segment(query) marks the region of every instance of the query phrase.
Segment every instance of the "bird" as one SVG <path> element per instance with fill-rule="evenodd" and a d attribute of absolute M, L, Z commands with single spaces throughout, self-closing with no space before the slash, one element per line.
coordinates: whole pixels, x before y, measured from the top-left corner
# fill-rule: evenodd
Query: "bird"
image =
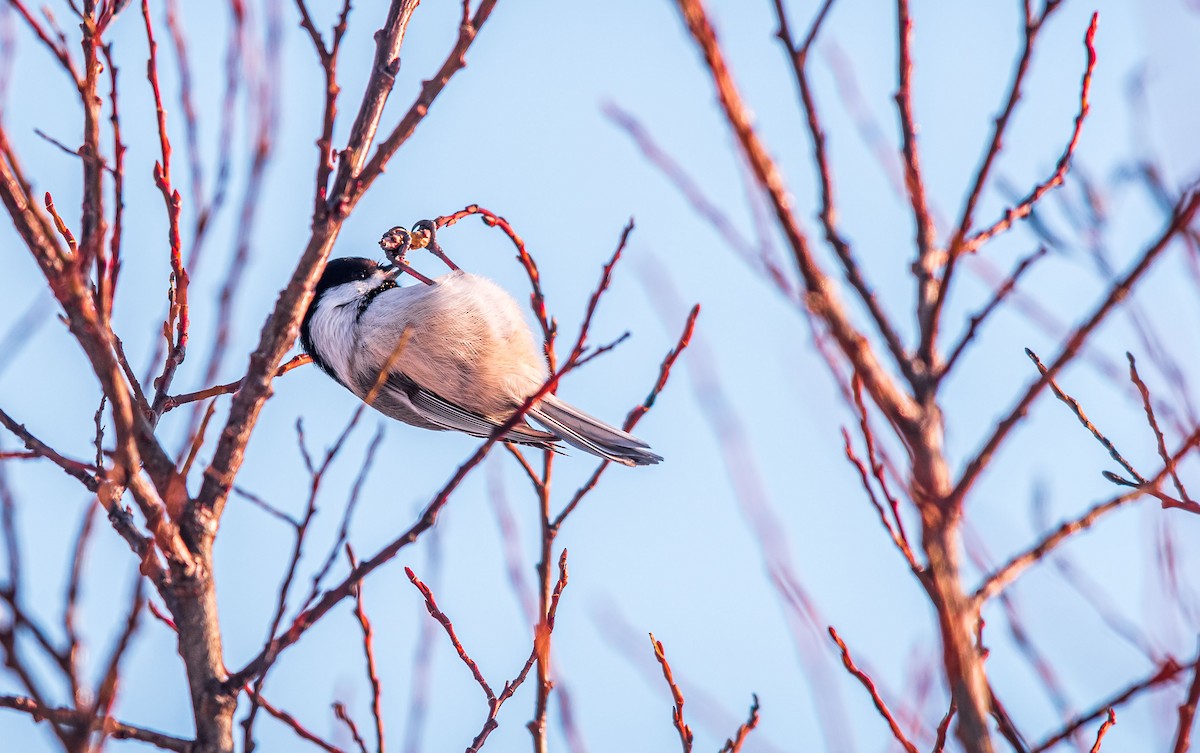
<path fill-rule="evenodd" d="M 517 302 L 501 287 L 485 277 L 457 269 L 419 285 L 401 286 L 396 279 L 407 270 L 401 254 L 393 265 L 361 257 L 331 258 L 316 284 L 313 297 L 300 325 L 301 346 L 321 370 L 382 414 L 410 425 L 433 430 L 454 430 L 485 439 L 508 420 L 550 378 L 547 363 Z M 561 442 L 601 458 L 628 466 L 651 465 L 663 460 L 643 440 L 614 427 L 548 393 L 537 400 L 521 419 L 498 439 L 555 451 Z M 388 233 L 403 232 L 407 251 L 409 235 L 400 227 Z"/>

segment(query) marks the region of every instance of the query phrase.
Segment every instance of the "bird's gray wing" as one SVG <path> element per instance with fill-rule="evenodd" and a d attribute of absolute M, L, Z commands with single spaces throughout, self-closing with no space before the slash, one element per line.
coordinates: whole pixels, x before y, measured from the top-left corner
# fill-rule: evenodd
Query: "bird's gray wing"
<path fill-rule="evenodd" d="M 420 386 L 403 374 L 391 373 L 385 385 L 406 395 L 413 409 L 424 419 L 446 429 L 459 431 L 481 438 L 488 438 L 502 422 L 481 415 L 455 404 Z M 541 445 L 558 441 L 558 436 L 537 430 L 521 421 L 503 436 L 502 440 L 528 444 Z"/>

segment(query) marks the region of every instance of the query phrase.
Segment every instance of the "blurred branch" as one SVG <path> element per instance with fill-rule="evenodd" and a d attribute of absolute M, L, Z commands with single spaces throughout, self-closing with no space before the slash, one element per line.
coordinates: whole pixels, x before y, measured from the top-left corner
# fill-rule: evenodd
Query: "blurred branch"
<path fill-rule="evenodd" d="M 99 487 L 99 482 L 96 476 L 96 469 L 86 463 L 66 458 L 37 438 L 8 414 L 0 408 L 0 423 L 23 442 L 25 447 L 36 456 L 46 458 L 59 467 L 66 473 L 79 481 L 91 492 L 96 492 Z"/>
<path fill-rule="evenodd" d="M 36 721 L 48 721 L 54 726 L 60 726 L 73 729 L 86 729 L 95 721 L 89 714 L 72 709 L 44 706 L 27 697 L 13 696 L 0 696 L 0 708 L 8 708 L 28 714 Z M 147 729 L 129 725 L 106 717 L 100 722 L 102 731 L 110 737 L 117 740 L 135 740 L 147 743 L 162 749 L 184 753 L 191 753 L 195 750 L 193 741 L 175 737 Z"/>
<path fill-rule="evenodd" d="M 1190 737 L 1200 699 L 1200 660 L 1193 664 L 1193 676 L 1186 699 L 1178 708 L 1179 721 L 1177 727 L 1173 753 L 1187 753 L 1190 746 Z"/>

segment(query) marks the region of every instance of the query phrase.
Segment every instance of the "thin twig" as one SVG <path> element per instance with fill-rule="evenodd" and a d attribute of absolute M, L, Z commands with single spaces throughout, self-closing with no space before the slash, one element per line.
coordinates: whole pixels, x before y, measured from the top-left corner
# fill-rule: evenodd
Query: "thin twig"
<path fill-rule="evenodd" d="M 1048 534 L 1027 550 L 1015 556 L 984 579 L 972 597 L 978 606 L 998 593 L 1030 566 L 1044 559 L 1047 553 L 1080 531 L 1088 529 L 1101 517 L 1137 499 L 1159 485 L 1166 476 L 1165 467 L 1144 486 L 1095 505 L 1080 516 L 1062 524 L 1054 531 Z M 1190 437 L 1184 441 L 1172 456 L 1176 461 L 1200 443 L 1200 427 Z"/>
<path fill-rule="evenodd" d="M 1192 502 L 1176 470 L 1176 463 L 1173 457 L 1167 451 L 1163 433 L 1159 426 L 1155 415 L 1149 390 L 1138 373 L 1134 356 L 1127 351 L 1126 355 L 1129 363 L 1130 378 L 1137 388 L 1142 398 L 1144 410 L 1147 416 L 1147 420 L 1155 435 L 1159 456 L 1163 460 L 1165 469 L 1184 503 Z"/>
<path fill-rule="evenodd" d="M 1014 222 L 1029 215 L 1039 200 L 1051 190 L 1063 182 L 1080 139 L 1083 124 L 1090 110 L 1089 99 L 1090 89 L 1097 58 L 1094 42 L 1098 23 L 1098 13 L 1093 13 L 1084 41 L 1087 54 L 1087 63 L 1081 80 L 1080 105 L 1070 139 L 1051 176 L 1033 189 L 1030 193 L 990 226 L 972 236 L 963 246 L 963 253 L 971 253 L 994 236 L 1007 230 Z"/>
<path fill-rule="evenodd" d="M 1108 452 L 1112 458 L 1120 464 L 1135 480 L 1136 484 L 1125 482 L 1126 486 L 1145 485 L 1147 481 L 1121 454 L 1107 437 L 1090 421 L 1079 402 L 1061 389 L 1053 378 L 1049 378 L 1048 383 L 1055 395 L 1063 402 L 1069 406 L 1080 422 L 1097 440 Z M 1047 369 L 1035 353 L 1026 347 L 1025 353 L 1034 363 L 1044 378 L 1047 374 Z"/>
<path fill-rule="evenodd" d="M 1154 242 L 1143 252 L 1128 273 L 1111 285 L 1104 298 L 1089 317 L 1064 339 L 1062 349 L 1044 373 L 1028 387 L 1007 415 L 996 424 L 981 448 L 967 464 L 955 485 L 950 499 L 961 500 L 987 466 L 996 450 L 1002 445 L 1014 427 L 1023 420 L 1031 404 L 1055 376 L 1074 359 L 1090 336 L 1108 316 L 1129 294 L 1142 277 L 1183 229 L 1189 226 L 1200 206 L 1200 191 L 1195 191 L 1184 197 L 1178 205 L 1166 227 Z"/>
<path fill-rule="evenodd" d="M 683 717 L 684 697 L 674 679 L 671 668 L 665 656 L 662 643 L 654 638 L 653 632 L 649 634 L 655 656 L 661 667 L 673 699 L 672 719 L 680 737 L 683 753 L 690 753 L 693 745 L 694 735 L 691 729 L 685 722 Z"/>
<path fill-rule="evenodd" d="M 457 636 L 450 618 L 438 608 L 434 596 L 431 591 L 415 574 L 411 569 L 406 567 L 404 572 L 408 578 L 421 593 L 425 600 L 426 607 L 430 615 L 442 625 L 459 657 L 471 672 L 473 677 L 483 690 L 490 705 L 495 702 L 496 696 L 492 689 L 483 676 L 476 662 L 470 658 Z"/>
<path fill-rule="evenodd" d="M 1186 753 L 1190 746 L 1190 738 L 1200 699 L 1200 658 L 1193 663 L 1193 676 L 1186 699 L 1178 708 L 1179 721 L 1177 727 L 1173 753 Z"/>
<path fill-rule="evenodd" d="M 759 721 L 759 711 L 760 707 L 757 695 L 753 694 L 748 720 L 741 724 L 733 737 L 726 740 L 719 753 L 739 753 L 748 735 L 757 725 Z"/>
<path fill-rule="evenodd" d="M 376 664 L 374 648 L 374 633 L 363 604 L 362 587 L 360 583 L 354 594 L 355 603 L 354 612 L 362 633 L 367 675 L 372 694 L 372 711 L 376 734 L 376 753 L 385 753 L 385 740 L 382 709 L 382 686 Z M 346 544 L 346 553 L 352 568 L 358 564 L 350 544 Z"/>
<path fill-rule="evenodd" d="M 980 327 L 1007 298 L 1012 293 L 1023 274 L 1036 262 L 1046 256 L 1049 247 L 1040 246 L 1036 251 L 1022 258 L 1013 270 L 997 288 L 988 302 L 979 312 L 971 316 L 966 329 L 956 344 L 952 347 L 940 368 L 938 379 L 943 378 L 950 373 L 967 346 L 973 342 Z"/>
<path fill-rule="evenodd" d="M 1077 730 L 1099 718 L 1111 710 L 1123 705 L 1146 690 L 1168 683 L 1187 670 L 1200 666 L 1200 662 L 1193 662 L 1182 666 L 1171 657 L 1167 657 L 1152 674 L 1141 680 L 1135 682 L 1103 701 L 1091 710 L 1074 718 L 1063 727 L 1032 748 L 1031 753 L 1042 753 L 1075 734 Z"/>
<path fill-rule="evenodd" d="M 832 639 L 839 648 L 844 666 L 868 691 L 876 708 L 887 722 L 894 737 L 908 753 L 917 753 L 915 746 L 909 741 L 885 703 L 879 694 L 874 682 L 867 674 L 856 666 L 847 647 L 833 627 L 829 627 L 828 631 Z"/>
<path fill-rule="evenodd" d="M 1105 722 L 1099 728 L 1095 742 L 1091 749 L 1091 753 L 1100 753 L 1103 739 L 1111 727 L 1116 724 L 1116 715 L 1114 709 L 1110 708 L 1107 711 L 1108 716 Z"/>
<path fill-rule="evenodd" d="M 92 721 L 89 714 L 74 709 L 49 707 L 36 702 L 31 698 L 16 696 L 0 696 L 0 708 L 7 708 L 26 713 L 36 721 L 48 721 L 54 726 L 63 726 L 76 729 L 86 729 Z M 118 740 L 136 740 L 179 753 L 191 753 L 194 745 L 193 741 L 175 737 L 147 729 L 126 724 L 106 717 L 102 723 L 102 728 L 109 737 Z"/>

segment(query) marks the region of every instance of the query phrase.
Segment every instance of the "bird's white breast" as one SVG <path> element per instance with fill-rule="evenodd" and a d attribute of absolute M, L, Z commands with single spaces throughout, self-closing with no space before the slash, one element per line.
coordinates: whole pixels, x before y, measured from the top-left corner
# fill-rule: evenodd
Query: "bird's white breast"
<path fill-rule="evenodd" d="M 391 372 L 400 372 L 418 385 L 452 402 L 489 417 L 503 416 L 541 385 L 547 375 L 546 362 L 515 299 L 488 279 L 457 271 L 438 278 L 433 286 L 417 285 L 380 292 L 360 314 L 358 305 L 364 294 L 379 283 L 372 280 L 345 284 L 324 293 L 309 326 L 317 345 L 342 382 L 362 396 L 391 359 Z M 402 348 L 398 348 L 405 329 L 410 333 Z"/>

